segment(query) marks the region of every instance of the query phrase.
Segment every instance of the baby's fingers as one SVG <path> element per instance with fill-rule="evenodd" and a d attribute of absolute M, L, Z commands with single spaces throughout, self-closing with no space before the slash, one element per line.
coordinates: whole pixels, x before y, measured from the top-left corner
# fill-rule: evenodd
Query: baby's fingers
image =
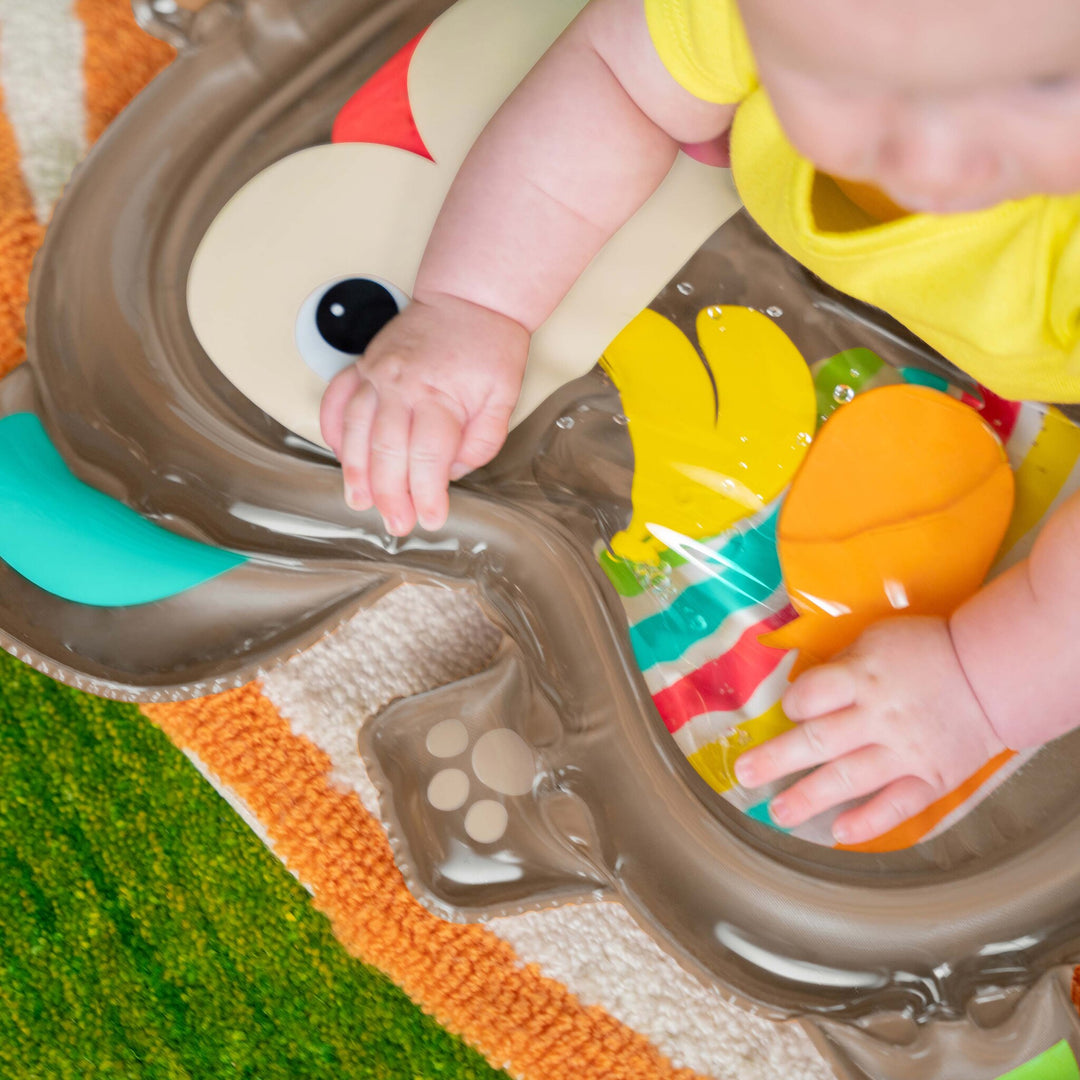
<path fill-rule="evenodd" d="M 342 461 L 342 441 L 346 410 L 350 402 L 366 381 L 355 365 L 350 365 L 331 380 L 322 398 L 320 406 L 320 426 L 322 435 L 327 444 L 337 457 Z"/>
<path fill-rule="evenodd" d="M 455 480 L 489 462 L 498 452 L 506 438 L 512 406 L 499 406 L 489 405 L 469 421 L 462 436 L 450 477 Z"/>
<path fill-rule="evenodd" d="M 836 712 L 855 704 L 857 696 L 857 684 L 851 669 L 848 665 L 841 661 L 817 666 L 805 672 L 789 687 L 783 696 L 782 702 L 785 714 L 792 720 L 802 721 Z"/>
<path fill-rule="evenodd" d="M 340 416 L 336 442 L 331 445 L 342 464 L 346 503 L 355 510 L 366 510 L 372 505 L 373 499 L 370 483 L 370 451 L 371 429 L 378 401 L 377 394 L 373 386 L 361 377 L 347 400 L 340 406 Z M 331 403 L 336 412 L 339 408 L 338 403 Z"/>
<path fill-rule="evenodd" d="M 891 830 L 930 805 L 939 795 L 928 782 L 919 778 L 908 776 L 893 782 L 865 803 L 838 816 L 833 826 L 833 835 L 838 842 L 844 844 L 858 844 L 875 838 Z"/>
<path fill-rule="evenodd" d="M 823 719 L 807 721 L 739 756 L 735 764 L 736 778 L 745 787 L 756 787 L 847 754 L 866 745 L 866 717 L 861 711 L 852 709 Z"/>
<path fill-rule="evenodd" d="M 412 414 L 410 408 L 397 398 L 384 396 L 379 401 L 371 426 L 370 451 L 370 484 L 374 503 L 382 516 L 387 529 L 392 535 L 405 536 L 415 524 L 415 512 L 409 493 L 409 446 Z"/>
<path fill-rule="evenodd" d="M 461 442 L 461 420 L 439 400 L 426 399 L 417 406 L 413 415 L 409 452 L 409 487 L 419 524 L 428 531 L 438 529 L 445 523 L 449 508 L 448 491 L 450 469 Z"/>
<path fill-rule="evenodd" d="M 773 799 L 769 806 L 770 815 L 781 827 L 794 828 L 813 817 L 840 804 L 875 791 L 902 775 L 898 760 L 886 747 L 870 746 L 855 751 L 822 766 Z"/>

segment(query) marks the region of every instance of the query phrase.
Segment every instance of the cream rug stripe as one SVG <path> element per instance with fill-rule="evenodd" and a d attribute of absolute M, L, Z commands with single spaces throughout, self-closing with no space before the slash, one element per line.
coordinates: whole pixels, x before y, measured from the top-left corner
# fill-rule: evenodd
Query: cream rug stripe
<path fill-rule="evenodd" d="M 45 223 L 73 168 L 86 151 L 83 69 L 84 45 L 82 23 L 73 15 L 73 0 L 0 0 L 0 71 L 7 112 L 19 146 L 25 179 L 34 199 L 38 219 Z"/>
<path fill-rule="evenodd" d="M 596 1005 L 652 1041 L 675 1064 L 721 1080 L 827 1080 L 834 1076 L 799 1026 L 774 1024 L 733 1005 L 725 994 L 687 973 L 646 935 L 617 902 L 579 904 L 490 921 L 487 928 L 513 946 L 523 963 L 536 964 L 544 975 L 564 983 L 584 1005 Z M 498 638 L 468 594 L 428 587 L 408 586 L 397 589 L 328 638 L 263 678 L 263 691 L 295 733 L 312 741 L 332 759 L 334 781 L 356 792 L 369 810 L 377 813 L 377 797 L 356 749 L 357 733 L 364 720 L 395 698 L 429 689 L 480 668 L 494 649 Z"/>
<path fill-rule="evenodd" d="M 599 902 L 539 911 L 489 922 L 489 929 L 512 945 L 524 961 L 537 964 L 545 975 L 566 984 L 584 1004 L 596 1004 L 628 1026 L 647 1036 L 673 1063 L 718 1080 L 833 1080 L 834 1075 L 796 1024 L 777 1024 L 733 1005 L 724 993 L 699 981 L 664 953 L 618 902 Z"/>
<path fill-rule="evenodd" d="M 262 678 L 263 691 L 297 735 L 307 738 L 325 752 L 333 764 L 329 779 L 346 790 L 355 791 L 368 811 L 378 818 L 378 798 L 358 752 L 358 732 L 364 720 L 395 699 L 438 687 L 482 669 L 498 645 L 499 635 L 469 593 L 451 589 L 412 586 L 397 588 L 319 644 Z"/>

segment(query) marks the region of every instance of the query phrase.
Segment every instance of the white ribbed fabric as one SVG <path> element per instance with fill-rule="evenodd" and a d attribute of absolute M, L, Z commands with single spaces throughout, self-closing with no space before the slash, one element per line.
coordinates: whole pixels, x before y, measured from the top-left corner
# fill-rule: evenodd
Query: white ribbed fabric
<path fill-rule="evenodd" d="M 73 0 L 0 0 L 0 76 L 8 115 L 19 146 L 24 175 L 33 196 L 38 219 L 45 222 L 73 167 L 86 151 L 84 93 L 82 66 L 84 44 L 82 24 L 73 14 Z"/>

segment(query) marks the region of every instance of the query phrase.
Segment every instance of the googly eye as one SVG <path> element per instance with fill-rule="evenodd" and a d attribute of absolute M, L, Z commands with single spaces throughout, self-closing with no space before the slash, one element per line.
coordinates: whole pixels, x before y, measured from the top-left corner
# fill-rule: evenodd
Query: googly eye
<path fill-rule="evenodd" d="M 327 382 L 361 355 L 379 330 L 407 305 L 408 297 L 398 288 L 385 280 L 373 277 L 359 276 L 340 279 L 324 284 L 309 295 L 300 308 L 295 327 L 296 345 L 306 365 Z"/>

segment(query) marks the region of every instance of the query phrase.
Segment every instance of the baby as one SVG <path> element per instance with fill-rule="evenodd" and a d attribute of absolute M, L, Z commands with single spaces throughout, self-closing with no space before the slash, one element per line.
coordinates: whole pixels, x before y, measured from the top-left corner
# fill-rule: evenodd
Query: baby
<path fill-rule="evenodd" d="M 413 301 L 328 388 L 321 408 L 324 437 L 342 462 L 348 502 L 357 510 L 376 506 L 392 534 L 441 527 L 448 511 L 448 483 L 490 460 L 500 448 L 521 382 L 530 338 L 595 253 L 662 181 L 681 145 L 700 157 L 726 161 L 729 128 L 733 174 L 747 208 L 779 244 L 835 286 L 886 309 L 1003 397 L 1080 402 L 1080 4 L 1075 0 L 739 0 L 623 0 L 592 0 L 491 121 L 460 170 L 432 234 L 416 282 Z M 835 821 L 836 841 L 853 844 L 880 835 L 945 794 L 1003 749 L 1036 746 L 1080 725 L 1080 496 L 1060 505 L 1027 557 L 947 618 L 900 616 L 874 625 L 843 655 L 798 677 L 782 701 L 796 728 L 741 756 L 735 770 L 750 788 L 818 765 L 769 804 L 775 821 L 790 828 L 839 803 L 870 796 Z"/>

